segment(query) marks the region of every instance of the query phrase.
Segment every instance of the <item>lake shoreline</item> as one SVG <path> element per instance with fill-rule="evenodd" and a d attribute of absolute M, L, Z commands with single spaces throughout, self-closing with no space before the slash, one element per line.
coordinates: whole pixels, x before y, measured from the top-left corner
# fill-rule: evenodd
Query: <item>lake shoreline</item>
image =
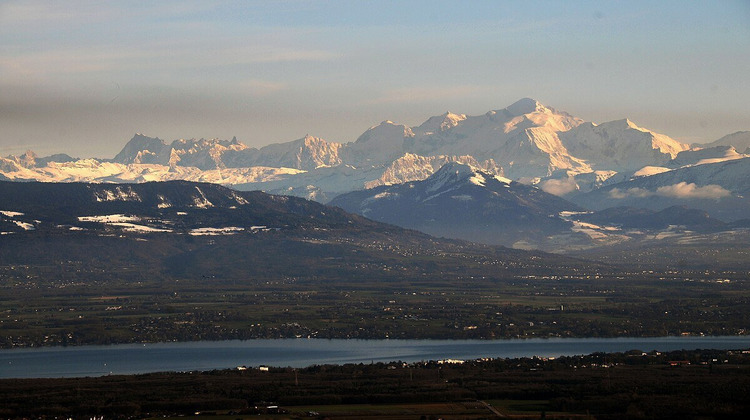
<path fill-rule="evenodd" d="M 648 352 L 632 351 L 551 358 L 529 357 L 479 360 L 451 363 L 446 361 L 349 363 L 342 365 L 316 365 L 303 368 L 230 369 L 74 378 L 0 379 L 0 392 L 5 403 L 0 408 L 1 417 L 83 417 L 145 418 L 205 415 L 231 419 L 273 415 L 276 419 L 325 418 L 418 418 L 423 415 L 470 419 L 497 418 L 490 406 L 505 416 L 561 418 L 581 418 L 590 414 L 598 418 L 647 418 L 741 418 L 750 408 L 745 391 L 750 385 L 750 350 L 678 350 L 667 352 Z"/>
<path fill-rule="evenodd" d="M 707 349 L 723 350 L 750 348 L 750 336 L 666 336 L 662 337 L 578 338 L 543 338 L 500 340 L 414 340 L 392 339 L 383 340 L 341 339 L 271 339 L 152 343 L 63 347 L 49 347 L 0 350 L 0 378 L 40 378 L 97 376 L 146 373 L 168 371 L 198 371 L 233 368 L 239 366 L 272 366 L 302 368 L 314 365 L 341 365 L 349 363 L 367 363 L 401 361 L 410 363 L 425 360 L 472 360 L 484 358 L 554 357 L 639 350 L 646 352 L 654 350 L 663 351 Z"/>

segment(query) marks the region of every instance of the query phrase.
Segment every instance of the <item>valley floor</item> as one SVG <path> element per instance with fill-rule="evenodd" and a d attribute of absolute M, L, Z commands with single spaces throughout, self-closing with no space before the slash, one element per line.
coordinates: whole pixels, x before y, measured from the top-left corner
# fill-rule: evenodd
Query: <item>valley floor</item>
<path fill-rule="evenodd" d="M 19 270 L 6 267 L 0 291 L 1 330 L 0 345 L 5 348 L 68 345 L 265 338 L 386 338 L 481 339 L 551 337 L 593 337 L 695 335 L 745 335 L 750 324 L 750 293 L 743 275 L 692 273 L 671 273 L 595 274 L 564 278 L 529 276 L 505 279 L 438 277 L 409 281 L 404 280 L 343 282 L 335 279 L 311 280 L 285 278 L 259 281 L 203 279 L 152 280 L 139 274 L 138 280 L 104 280 L 77 282 L 64 276 L 45 285 L 13 276 Z"/>

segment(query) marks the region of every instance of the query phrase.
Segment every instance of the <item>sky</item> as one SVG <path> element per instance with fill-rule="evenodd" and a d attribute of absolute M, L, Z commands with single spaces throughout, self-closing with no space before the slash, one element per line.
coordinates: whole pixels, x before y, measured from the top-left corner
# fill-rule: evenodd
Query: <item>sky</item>
<path fill-rule="evenodd" d="M 76 157 L 112 158 L 136 132 L 170 141 L 181 138 L 233 138 L 253 147 L 299 139 L 307 134 L 338 142 L 351 142 L 370 127 L 387 119 L 413 127 L 444 111 L 476 115 L 503 108 L 524 97 L 535 98 L 546 105 L 596 123 L 628 118 L 639 125 L 687 143 L 712 141 L 732 132 L 750 129 L 750 1 L 415 1 L 294 1 L 81 1 L 0 0 L 0 156 L 33 151 L 42 156 L 63 152 Z"/>

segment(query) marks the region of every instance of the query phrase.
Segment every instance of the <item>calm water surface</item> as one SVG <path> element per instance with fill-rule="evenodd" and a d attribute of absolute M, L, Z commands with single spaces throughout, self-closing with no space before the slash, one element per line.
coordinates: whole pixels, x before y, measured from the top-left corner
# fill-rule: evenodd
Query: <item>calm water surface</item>
<path fill-rule="evenodd" d="M 636 349 L 644 351 L 665 351 L 685 349 L 750 349 L 750 336 L 730 337 L 692 337 L 548 339 L 484 340 L 363 340 L 287 339 L 115 345 L 0 350 L 0 378 L 68 377 L 97 376 L 112 374 L 132 374 L 165 371 L 197 371 L 259 365 L 301 367 L 317 364 L 363 363 L 396 361 L 413 362 L 425 360 L 456 359 L 468 360 L 484 357 L 553 357 L 601 352 L 619 352 Z"/>

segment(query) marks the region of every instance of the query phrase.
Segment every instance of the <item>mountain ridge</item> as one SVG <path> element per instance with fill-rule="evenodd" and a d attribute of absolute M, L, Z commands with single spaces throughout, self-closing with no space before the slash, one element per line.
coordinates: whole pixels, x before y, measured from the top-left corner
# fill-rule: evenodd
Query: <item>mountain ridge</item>
<path fill-rule="evenodd" d="M 26 183 L 0 181 L 0 235 L 3 239 L 0 251 L 5 262 L 43 264 L 55 261 L 82 259 L 104 269 L 112 264 L 130 266 L 141 263 L 150 266 L 146 271 L 192 276 L 208 273 L 222 273 L 242 279 L 267 274 L 326 278 L 327 274 L 340 276 L 343 269 L 354 279 L 383 279 L 383 266 L 396 268 L 387 278 L 401 279 L 401 267 L 420 278 L 425 269 L 422 260 L 411 258 L 419 254 L 446 268 L 456 264 L 474 267 L 476 259 L 492 261 L 502 272 L 552 272 L 550 267 L 581 266 L 581 261 L 536 251 L 526 251 L 431 237 L 424 233 L 374 221 L 338 208 L 296 197 L 270 195 L 259 191 L 237 191 L 214 184 L 179 181 L 132 184 Z"/>
<path fill-rule="evenodd" d="M 322 166 L 333 166 L 341 164 L 376 165 L 388 164 L 407 153 L 429 157 L 441 155 L 471 155 L 478 160 L 494 159 L 500 167 L 517 167 L 521 164 L 512 159 L 524 155 L 537 156 L 534 165 L 541 166 L 539 159 L 546 155 L 553 156 L 546 159 L 548 167 L 541 169 L 544 177 L 552 170 L 577 168 L 587 170 L 586 164 L 574 156 L 569 156 L 566 145 L 557 138 L 557 133 L 571 130 L 581 125 L 584 121 L 529 98 L 524 98 L 503 109 L 490 111 L 482 115 L 472 116 L 447 112 L 441 115 L 430 117 L 418 127 L 410 127 L 390 121 L 385 121 L 368 129 L 353 142 L 338 143 L 307 135 L 301 139 L 264 146 L 258 149 L 246 146 L 235 138 L 231 140 L 209 139 L 178 139 L 168 144 L 157 137 L 150 137 L 137 133 L 113 159 L 98 159 L 123 164 L 154 164 L 191 166 L 206 170 L 221 168 L 234 168 L 254 166 L 281 167 L 309 170 Z M 285 154 L 301 154 L 310 154 L 313 165 L 279 157 Z M 602 128 L 624 120 L 634 130 L 651 132 L 636 126 L 626 119 L 595 125 Z M 508 144 L 509 139 L 519 144 L 512 147 Z M 223 160 L 221 155 L 227 155 L 229 159 Z M 522 176 L 533 174 L 527 170 Z M 458 138 L 472 137 L 461 141 Z"/>
<path fill-rule="evenodd" d="M 249 147 L 236 139 L 180 139 L 168 143 L 158 138 L 136 134 L 113 159 L 36 158 L 33 166 L 26 157 L 0 158 L 0 179 L 23 181 L 70 182 L 141 182 L 182 179 L 199 182 L 211 182 L 243 189 L 258 189 L 277 194 L 294 195 L 326 202 L 338 195 L 359 189 L 425 179 L 447 162 L 460 161 L 509 178 L 540 186 L 547 191 L 564 196 L 579 194 L 617 182 L 712 161 L 743 158 L 744 154 L 709 150 L 699 151 L 666 136 L 640 127 L 628 119 L 594 124 L 547 106 L 534 99 L 524 98 L 504 108 L 473 116 L 448 112 L 431 117 L 415 128 L 389 121 L 372 126 L 354 141 L 339 143 L 308 135 L 294 141 L 271 144 L 258 148 Z"/>
<path fill-rule="evenodd" d="M 736 159 L 683 167 L 647 176 L 634 178 L 604 186 L 589 192 L 571 197 L 571 201 L 595 211 L 610 207 L 626 206 L 660 210 L 677 204 L 684 205 L 709 212 L 713 216 L 728 221 L 750 218 L 750 186 L 747 182 L 750 171 L 750 156 Z"/>
<path fill-rule="evenodd" d="M 330 204 L 375 220 L 422 231 L 433 235 L 509 246 L 521 241 L 541 240 L 552 234 L 569 231 L 570 223 L 559 218 L 557 214 L 564 211 L 578 212 L 582 208 L 561 198 L 548 194 L 533 186 L 528 186 L 459 162 L 450 162 L 426 179 L 402 184 L 380 186 L 370 189 L 343 194 L 333 199 Z"/>

